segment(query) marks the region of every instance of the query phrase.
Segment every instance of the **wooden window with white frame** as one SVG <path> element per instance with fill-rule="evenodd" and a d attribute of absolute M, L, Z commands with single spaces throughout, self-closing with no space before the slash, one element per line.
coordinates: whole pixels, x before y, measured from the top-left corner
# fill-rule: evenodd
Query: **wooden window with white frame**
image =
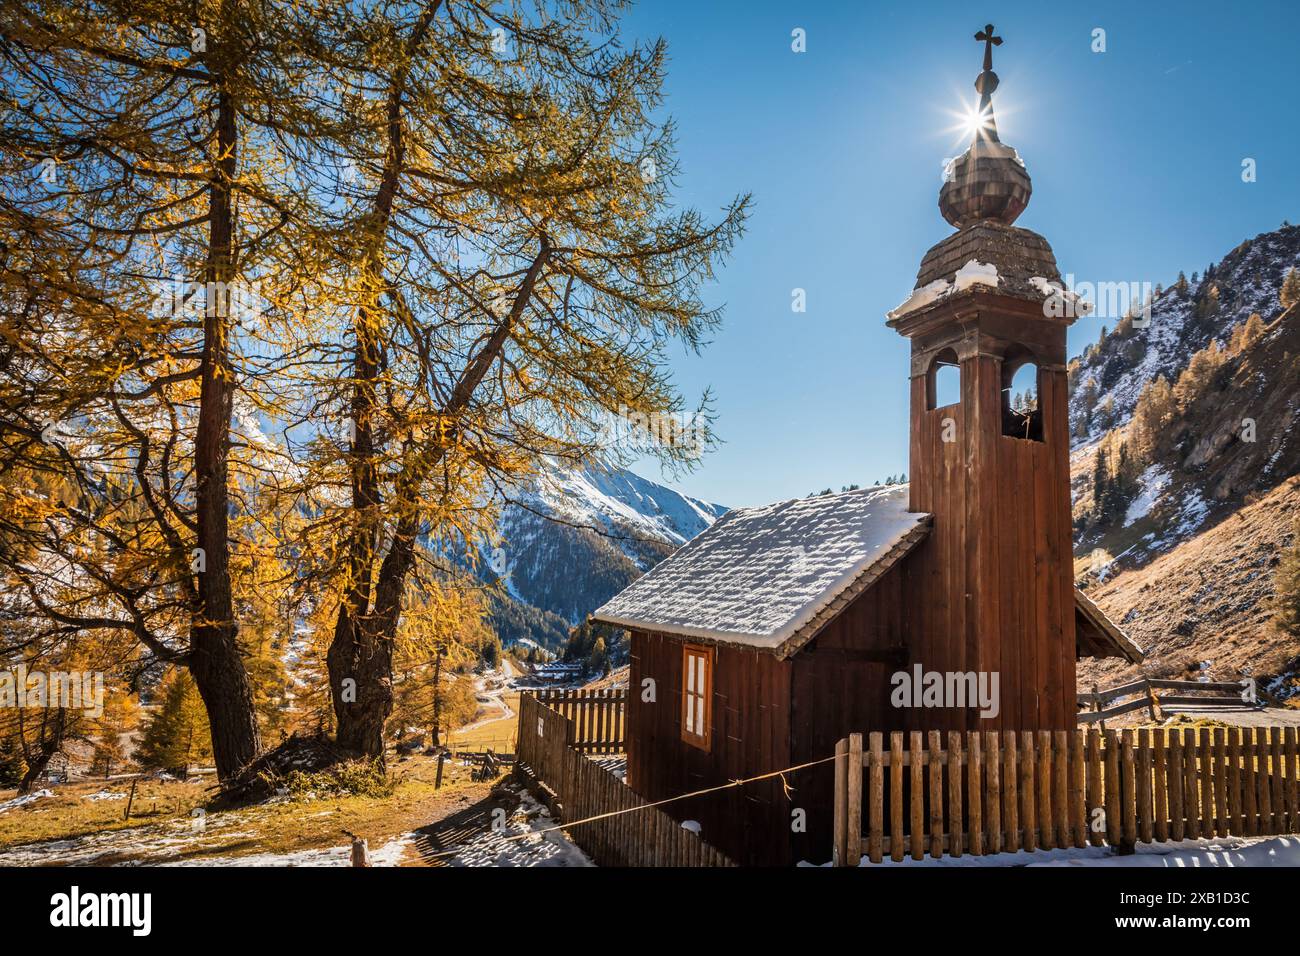
<path fill-rule="evenodd" d="M 706 751 L 710 749 L 711 733 L 714 650 L 710 647 L 688 644 L 683 647 L 682 713 L 681 732 L 682 740 Z"/>

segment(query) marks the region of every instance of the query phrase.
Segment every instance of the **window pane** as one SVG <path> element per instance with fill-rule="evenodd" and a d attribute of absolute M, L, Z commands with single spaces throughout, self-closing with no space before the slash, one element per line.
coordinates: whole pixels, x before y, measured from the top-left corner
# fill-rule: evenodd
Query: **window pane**
<path fill-rule="evenodd" d="M 687 693 L 694 693 L 696 688 L 695 679 L 695 666 L 694 668 L 695 658 L 688 652 L 686 656 L 687 674 Z"/>

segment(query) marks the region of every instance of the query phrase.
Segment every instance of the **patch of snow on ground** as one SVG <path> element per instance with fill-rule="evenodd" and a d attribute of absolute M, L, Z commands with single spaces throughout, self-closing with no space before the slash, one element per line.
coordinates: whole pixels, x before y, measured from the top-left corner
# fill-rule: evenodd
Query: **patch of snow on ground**
<path fill-rule="evenodd" d="M 548 810 L 524 790 L 519 795 L 520 803 L 513 814 L 501 829 L 494 829 L 473 838 L 460 846 L 450 862 L 454 866 L 545 867 L 588 867 L 593 865 L 589 857 L 559 830 L 551 829 L 555 823 Z"/>
<path fill-rule="evenodd" d="M 182 860 L 163 862 L 160 866 L 177 867 L 344 867 L 351 866 L 351 847 L 347 844 L 334 847 L 303 850 L 284 853 L 268 853 L 234 856 L 195 857 Z M 414 844 L 415 835 L 408 833 L 396 838 L 377 850 L 372 850 L 369 855 L 372 867 L 391 867 L 400 866 L 408 848 Z"/>
<path fill-rule="evenodd" d="M 9 847 L 0 852 L 0 862 L 7 866 L 74 865 L 106 865 L 120 856 L 127 865 L 153 864 L 178 859 L 183 852 L 199 850 L 217 840 L 230 842 L 256 835 L 240 829 L 246 822 L 244 816 L 235 812 L 208 815 L 202 827 L 191 821 L 170 821 L 166 823 L 110 829 L 66 839 L 48 840 Z"/>
<path fill-rule="evenodd" d="M 1141 489 L 1128 506 L 1123 523 L 1123 527 L 1128 527 L 1148 514 L 1156 503 L 1169 483 L 1170 475 L 1168 469 L 1158 464 L 1152 464 L 1137 478 Z"/>
<path fill-rule="evenodd" d="M 1139 843 L 1134 854 L 1118 856 L 1112 847 L 1086 847 L 972 856 L 931 858 L 915 861 L 909 858 L 897 863 L 887 858 L 879 864 L 873 864 L 864 856 L 859 866 L 949 867 L 968 868 L 1038 866 L 1061 867 L 1219 868 L 1242 867 L 1300 867 L 1300 837 L 1288 837 L 1226 838 L 1165 843 Z"/>
<path fill-rule="evenodd" d="M 39 799 L 46 798 L 54 796 L 53 792 L 47 789 L 42 789 L 31 793 L 16 797 L 8 801 L 0 803 L 0 813 L 19 807 L 26 805 Z"/>
<path fill-rule="evenodd" d="M 1188 537 L 1199 528 L 1209 513 L 1209 506 L 1198 490 L 1190 488 L 1180 507 L 1173 530 L 1175 540 L 1182 540 Z"/>

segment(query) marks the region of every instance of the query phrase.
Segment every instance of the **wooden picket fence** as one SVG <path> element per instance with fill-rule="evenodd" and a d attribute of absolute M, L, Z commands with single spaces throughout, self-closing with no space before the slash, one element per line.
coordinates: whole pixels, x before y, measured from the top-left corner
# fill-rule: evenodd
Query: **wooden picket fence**
<path fill-rule="evenodd" d="M 545 801 L 573 839 L 599 866 L 656 866 L 712 867 L 736 865 L 729 858 L 625 785 L 619 778 L 593 761 L 575 744 L 576 729 L 573 721 L 529 692 L 520 697 L 517 769 Z"/>
<path fill-rule="evenodd" d="M 557 711 L 574 724 L 573 746 L 580 751 L 604 754 L 624 753 L 627 689 L 579 690 L 544 689 L 536 692 L 537 699 Z"/>
<path fill-rule="evenodd" d="M 870 860 L 957 856 L 1096 845 L 1118 846 L 1232 835 L 1257 836 L 1300 832 L 1296 727 L 1208 728 L 1189 728 L 1015 732 L 947 732 L 931 731 L 855 734 L 839 742 L 836 750 L 833 860 L 838 865 L 856 866 L 864 855 Z"/>

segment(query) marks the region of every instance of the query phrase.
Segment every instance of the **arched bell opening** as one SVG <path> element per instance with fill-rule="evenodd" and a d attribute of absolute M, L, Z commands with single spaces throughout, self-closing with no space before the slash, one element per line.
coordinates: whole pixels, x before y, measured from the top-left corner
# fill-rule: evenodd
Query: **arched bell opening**
<path fill-rule="evenodd" d="M 1002 373 L 1002 433 L 1007 436 L 1027 440 L 1044 441 L 1043 412 L 1040 401 L 1040 370 L 1028 350 L 1016 349 L 1004 358 Z"/>
<path fill-rule="evenodd" d="M 961 370 L 956 352 L 949 347 L 936 354 L 932 360 L 927 373 L 927 408 L 931 410 L 961 404 Z"/>

